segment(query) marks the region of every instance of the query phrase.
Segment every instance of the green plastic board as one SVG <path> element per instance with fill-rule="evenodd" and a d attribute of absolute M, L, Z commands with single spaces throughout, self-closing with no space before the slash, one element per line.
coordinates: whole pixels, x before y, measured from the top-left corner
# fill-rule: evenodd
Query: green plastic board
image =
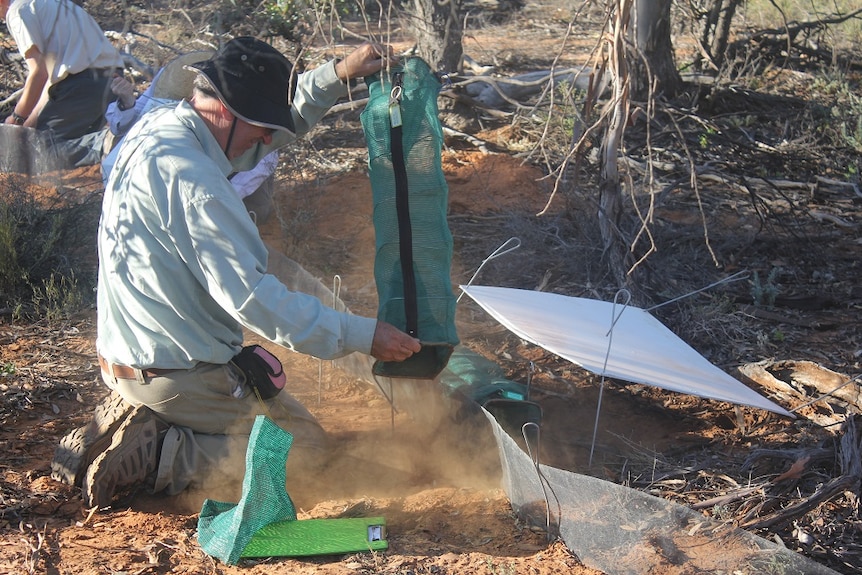
<path fill-rule="evenodd" d="M 241 558 L 266 557 L 290 557 L 337 554 L 383 550 L 388 549 L 385 520 L 382 516 L 369 518 L 346 518 L 291 520 L 275 522 L 260 528 L 253 536 L 242 553 Z"/>

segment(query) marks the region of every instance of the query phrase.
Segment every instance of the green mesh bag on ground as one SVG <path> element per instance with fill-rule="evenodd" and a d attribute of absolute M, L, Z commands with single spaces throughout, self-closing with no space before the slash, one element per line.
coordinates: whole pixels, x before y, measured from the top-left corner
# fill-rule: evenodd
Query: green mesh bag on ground
<path fill-rule="evenodd" d="M 423 349 L 405 362 L 376 362 L 373 369 L 375 375 L 432 380 L 441 372 L 458 340 L 454 320 L 456 303 L 450 278 L 453 243 L 447 220 L 448 187 L 443 174 L 441 156 L 443 136 L 438 116 L 437 99 L 441 83 L 424 61 L 418 58 L 404 58 L 398 66 L 367 78 L 369 100 L 360 117 L 369 151 L 369 173 L 374 201 L 373 220 L 376 240 L 375 277 L 379 299 L 378 318 L 392 324 L 421 340 Z"/>
<path fill-rule="evenodd" d="M 203 504 L 198 523 L 198 541 L 202 549 L 209 555 L 231 565 L 237 564 L 245 547 L 260 528 L 277 521 L 296 520 L 296 509 L 286 490 L 286 463 L 293 436 L 265 416 L 261 415 L 256 418 L 249 440 L 246 457 L 246 468 L 242 488 L 242 495 L 239 503 L 229 503 L 207 500 Z"/>

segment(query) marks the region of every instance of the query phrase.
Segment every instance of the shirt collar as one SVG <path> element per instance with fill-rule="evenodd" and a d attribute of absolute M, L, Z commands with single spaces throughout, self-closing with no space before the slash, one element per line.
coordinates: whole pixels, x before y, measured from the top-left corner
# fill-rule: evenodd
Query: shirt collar
<path fill-rule="evenodd" d="M 215 162 L 225 177 L 235 171 L 230 161 L 229 161 L 221 147 L 205 122 L 190 104 L 186 101 L 182 99 L 178 104 L 175 110 L 177 116 L 181 123 L 188 125 L 191 130 L 197 135 L 205 154 Z"/>

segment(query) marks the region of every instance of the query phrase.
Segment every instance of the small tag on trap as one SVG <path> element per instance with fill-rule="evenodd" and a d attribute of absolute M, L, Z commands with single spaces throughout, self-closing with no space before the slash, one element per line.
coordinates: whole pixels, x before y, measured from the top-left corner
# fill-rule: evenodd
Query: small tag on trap
<path fill-rule="evenodd" d="M 261 527 L 253 536 L 241 554 L 241 558 L 314 556 L 386 550 L 388 545 L 385 520 L 382 516 L 369 518 L 345 518 L 290 520 L 275 522 Z"/>

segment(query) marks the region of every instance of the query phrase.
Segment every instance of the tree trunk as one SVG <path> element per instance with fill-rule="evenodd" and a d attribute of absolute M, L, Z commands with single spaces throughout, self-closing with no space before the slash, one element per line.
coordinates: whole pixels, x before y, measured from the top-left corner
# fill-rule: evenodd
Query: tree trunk
<path fill-rule="evenodd" d="M 604 254 L 608 261 L 611 272 L 621 287 L 625 285 L 626 269 L 624 264 L 628 243 L 621 235 L 619 225 L 622 213 L 622 188 L 619 171 L 618 156 L 627 120 L 630 98 L 629 92 L 630 76 L 625 40 L 630 19 L 629 15 L 632 7 L 632 0 L 617 0 L 616 15 L 612 27 L 611 41 L 607 48 L 608 66 L 613 94 L 613 108 L 600 148 L 601 167 L 599 189 L 599 211 L 598 215 L 600 232 L 602 237 Z"/>
<path fill-rule="evenodd" d="M 712 0 L 712 4 L 703 23 L 701 38 L 701 44 L 708 57 L 711 61 L 710 65 L 716 69 L 721 68 L 725 61 L 731 24 L 738 6 L 742 0 Z"/>
<path fill-rule="evenodd" d="M 637 48 L 637 53 L 631 54 L 631 74 L 632 96 L 635 100 L 646 101 L 651 93 L 650 88 L 653 84 L 655 95 L 662 94 L 668 97 L 676 95 L 682 86 L 682 81 L 675 65 L 670 32 L 671 28 L 670 14 L 671 0 L 635 0 L 634 21 L 634 43 Z"/>
<path fill-rule="evenodd" d="M 412 0 L 407 16 L 406 25 L 417 42 L 417 54 L 434 70 L 440 72 L 456 73 L 460 71 L 463 53 L 461 20 L 459 14 L 460 0 Z"/>

